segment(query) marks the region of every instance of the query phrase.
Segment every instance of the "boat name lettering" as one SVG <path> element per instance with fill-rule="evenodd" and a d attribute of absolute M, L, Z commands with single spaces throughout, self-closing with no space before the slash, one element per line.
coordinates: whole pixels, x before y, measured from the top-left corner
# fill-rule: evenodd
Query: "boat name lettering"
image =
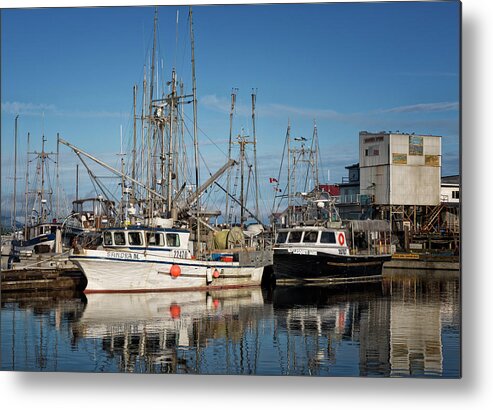
<path fill-rule="evenodd" d="M 313 250 L 305 249 L 288 249 L 289 253 L 297 254 L 302 255 L 317 255 L 317 252 Z"/>
<path fill-rule="evenodd" d="M 122 259 L 131 260 L 137 260 L 139 259 L 139 255 L 135 253 L 125 252 L 117 252 L 113 251 L 111 252 L 107 252 L 107 257 L 112 258 Z"/>
<path fill-rule="evenodd" d="M 174 257 L 177 258 L 183 258 L 181 259 L 187 258 L 188 254 L 189 253 L 185 250 L 174 250 Z"/>
<path fill-rule="evenodd" d="M 347 255 L 347 249 L 345 248 L 340 248 L 342 249 L 338 249 L 339 255 Z"/>

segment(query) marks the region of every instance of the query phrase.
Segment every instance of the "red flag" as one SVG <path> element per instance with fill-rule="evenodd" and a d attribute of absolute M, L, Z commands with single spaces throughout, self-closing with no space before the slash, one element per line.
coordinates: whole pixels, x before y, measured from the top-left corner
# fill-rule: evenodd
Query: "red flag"
<path fill-rule="evenodd" d="M 269 178 L 270 183 L 276 182 L 277 184 L 278 180 L 277 179 L 270 177 L 272 178 Z"/>

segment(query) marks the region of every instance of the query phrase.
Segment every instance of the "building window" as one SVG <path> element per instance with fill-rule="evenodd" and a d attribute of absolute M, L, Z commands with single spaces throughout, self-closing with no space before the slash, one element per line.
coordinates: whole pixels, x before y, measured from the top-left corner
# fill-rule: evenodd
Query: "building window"
<path fill-rule="evenodd" d="M 369 149 L 365 149 L 365 156 L 369 156 Z"/>
<path fill-rule="evenodd" d="M 459 199 L 459 191 L 457 190 L 455 191 L 453 191 L 452 194 L 452 198 L 455 199 Z"/>
<path fill-rule="evenodd" d="M 423 137 L 410 135 L 409 138 L 409 155 L 416 156 L 422 156 L 423 154 Z"/>

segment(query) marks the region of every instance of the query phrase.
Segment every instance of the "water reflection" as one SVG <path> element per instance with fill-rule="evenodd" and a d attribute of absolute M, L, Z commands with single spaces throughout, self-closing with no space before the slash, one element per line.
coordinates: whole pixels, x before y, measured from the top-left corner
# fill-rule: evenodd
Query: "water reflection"
<path fill-rule="evenodd" d="M 257 288 L 209 292 L 188 292 L 135 294 L 43 295 L 37 298 L 2 297 L 1 369 L 6 370 L 51 370 L 105 372 L 302 375 L 369 376 L 432 376 L 459 377 L 460 343 L 459 277 L 451 275 L 428 274 L 422 275 L 395 272 L 378 282 L 340 286 L 277 287 L 268 291 Z"/>

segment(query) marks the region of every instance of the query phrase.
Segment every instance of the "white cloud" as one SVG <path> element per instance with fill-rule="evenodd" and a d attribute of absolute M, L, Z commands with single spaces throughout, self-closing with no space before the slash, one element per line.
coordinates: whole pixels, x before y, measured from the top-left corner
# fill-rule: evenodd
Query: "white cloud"
<path fill-rule="evenodd" d="M 17 115 L 17 114 L 25 116 L 37 116 L 39 117 L 44 115 L 57 116 L 64 116 L 82 118 L 116 118 L 129 117 L 128 113 L 104 111 L 94 111 L 72 110 L 61 110 L 53 104 L 38 104 L 14 101 L 14 102 L 6 101 L 8 102 L 2 102 L 1 107 L 2 111 L 8 114 Z"/>

